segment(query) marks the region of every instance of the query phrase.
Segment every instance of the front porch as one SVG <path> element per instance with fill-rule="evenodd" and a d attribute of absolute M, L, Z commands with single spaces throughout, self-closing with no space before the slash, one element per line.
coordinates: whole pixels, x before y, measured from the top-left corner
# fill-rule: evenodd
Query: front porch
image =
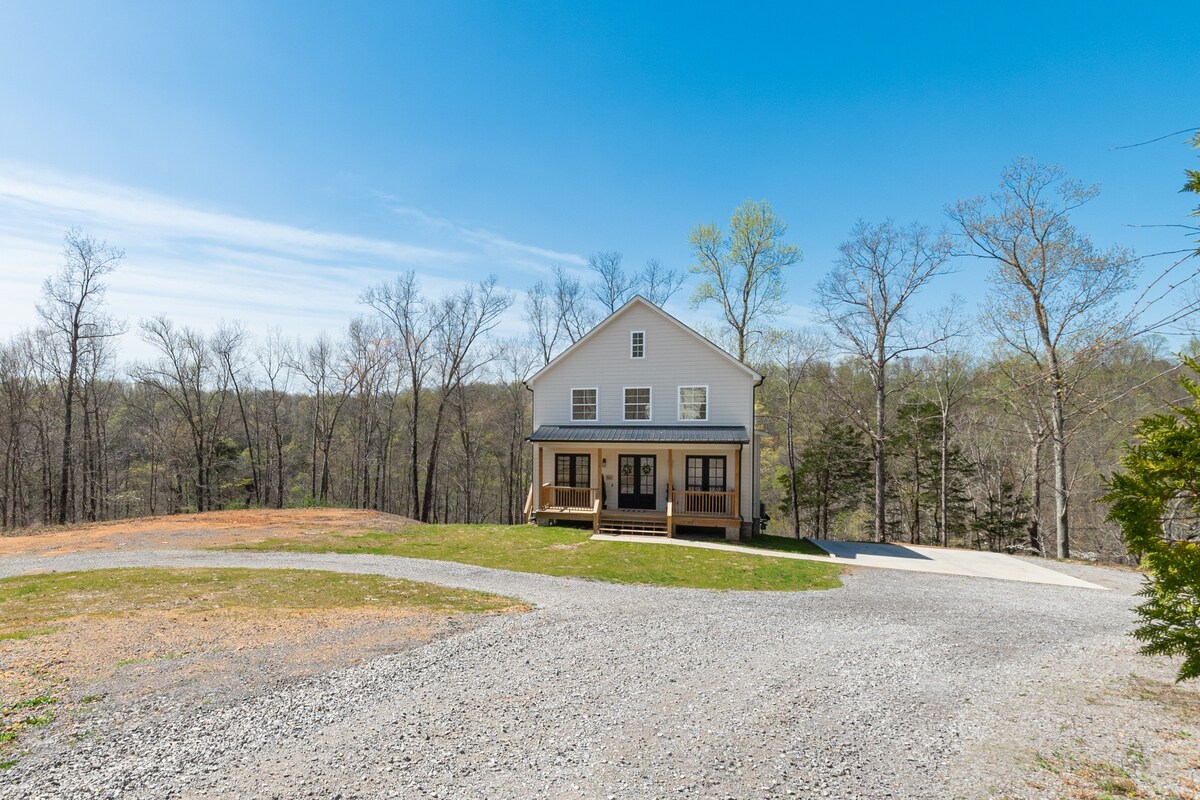
<path fill-rule="evenodd" d="M 723 528 L 727 530 L 727 538 L 739 538 L 743 519 L 732 511 L 736 508 L 736 493 L 732 491 L 702 491 L 670 490 L 671 497 L 663 511 L 635 509 L 605 509 L 600 507 L 599 489 L 557 486 L 548 483 L 542 485 L 540 504 L 531 512 L 534 521 L 559 520 L 590 523 L 595 533 L 613 534 L 630 533 L 674 537 L 676 526 L 689 526 Z"/>
<path fill-rule="evenodd" d="M 552 441 L 531 437 L 534 443 L 535 484 L 525 504 L 529 520 L 542 524 L 564 521 L 589 525 L 595 533 L 674 536 L 678 526 L 691 526 L 722 529 L 730 541 L 743 537 L 748 504 L 743 476 L 742 442 L 722 438 L 723 430 L 703 431 L 703 440 L 694 428 L 658 433 L 659 437 L 689 433 L 685 444 L 639 438 L 628 441 L 614 440 L 600 442 Z M 646 430 L 631 426 L 632 435 L 646 436 Z"/>

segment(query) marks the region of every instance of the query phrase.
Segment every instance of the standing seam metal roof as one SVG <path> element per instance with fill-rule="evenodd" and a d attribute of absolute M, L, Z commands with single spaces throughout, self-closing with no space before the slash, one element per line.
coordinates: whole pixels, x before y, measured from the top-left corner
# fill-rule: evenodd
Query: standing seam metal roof
<path fill-rule="evenodd" d="M 745 426 L 712 425 L 542 425 L 529 437 L 529 441 L 538 442 L 613 442 L 745 444 L 751 442 Z"/>

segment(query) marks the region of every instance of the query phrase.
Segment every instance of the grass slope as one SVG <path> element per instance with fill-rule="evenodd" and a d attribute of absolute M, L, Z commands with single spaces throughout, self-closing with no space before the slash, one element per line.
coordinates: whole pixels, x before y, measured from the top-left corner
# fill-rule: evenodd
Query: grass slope
<path fill-rule="evenodd" d="M 400 556 L 447 561 L 540 574 L 588 578 L 608 582 L 713 589 L 796 591 L 840 587 L 840 568 L 833 564 L 643 543 L 590 541 L 590 532 L 560 527 L 484 525 L 411 525 L 394 532 L 341 533 L 334 531 L 300 540 L 270 539 L 233 548 L 272 551 L 353 553 Z M 810 544 L 788 539 L 789 545 L 776 544 L 774 549 L 799 551 Z M 766 537 L 768 549 L 777 537 Z"/>
<path fill-rule="evenodd" d="M 335 609 L 367 606 L 444 613 L 462 612 L 475 613 L 505 609 L 518 605 L 510 598 L 375 575 L 356 575 L 308 570 L 213 568 L 122 568 L 15 577 L 0 580 L 0 639 L 16 639 L 48 632 L 47 623 L 77 615 L 126 613 L 149 609 L 192 611 L 235 607 L 265 609 Z"/>

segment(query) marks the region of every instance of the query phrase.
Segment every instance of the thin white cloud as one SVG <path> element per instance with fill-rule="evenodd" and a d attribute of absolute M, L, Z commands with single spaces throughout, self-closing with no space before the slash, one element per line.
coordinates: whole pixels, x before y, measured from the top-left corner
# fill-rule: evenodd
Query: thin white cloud
<path fill-rule="evenodd" d="M 349 253 L 382 258 L 415 265 L 432 261 L 461 260 L 467 254 L 410 245 L 404 243 L 318 231 L 198 209 L 154 193 L 6 164 L 0 164 L 0 203 L 32 213 L 52 211 L 73 216 L 84 226 L 90 221 L 127 229 L 154 232 L 159 235 L 182 239 L 198 238 L 237 244 L 246 248 L 289 253 L 307 258 L 332 258 Z"/>
<path fill-rule="evenodd" d="M 534 257 L 538 259 L 559 263 L 580 266 L 587 265 L 587 260 L 579 254 L 553 250 L 517 242 L 485 229 L 469 227 L 445 218 L 430 215 L 418 209 L 402 206 L 393 206 L 392 210 L 397 214 L 417 220 L 429 226 L 452 231 L 464 239 L 488 247 Z"/>
<path fill-rule="evenodd" d="M 510 288 L 519 290 L 558 263 L 576 266 L 585 261 L 578 255 L 520 243 L 494 233 L 406 209 L 406 215 L 419 224 L 398 238 L 373 238 L 305 228 L 199 208 L 160 194 L 0 161 L 0 337 L 36 323 L 35 307 L 43 279 L 60 267 L 63 231 L 76 225 L 126 251 L 126 260 L 111 278 L 108 299 L 112 313 L 133 323 L 162 312 L 187 325 L 209 329 L 221 319 L 242 319 L 255 333 L 277 326 L 288 336 L 309 336 L 320 330 L 338 330 L 364 308 L 356 301 L 365 287 L 410 268 L 416 271 L 426 292 L 436 296 L 496 271 Z M 125 336 L 127 355 L 142 355 L 135 336 Z"/>

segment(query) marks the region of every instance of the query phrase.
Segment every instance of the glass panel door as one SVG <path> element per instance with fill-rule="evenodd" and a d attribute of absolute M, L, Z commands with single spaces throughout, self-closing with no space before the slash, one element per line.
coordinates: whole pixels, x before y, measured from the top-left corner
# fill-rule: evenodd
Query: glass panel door
<path fill-rule="evenodd" d="M 656 458 L 652 455 L 620 455 L 618 461 L 618 507 L 622 509 L 656 509 Z"/>

